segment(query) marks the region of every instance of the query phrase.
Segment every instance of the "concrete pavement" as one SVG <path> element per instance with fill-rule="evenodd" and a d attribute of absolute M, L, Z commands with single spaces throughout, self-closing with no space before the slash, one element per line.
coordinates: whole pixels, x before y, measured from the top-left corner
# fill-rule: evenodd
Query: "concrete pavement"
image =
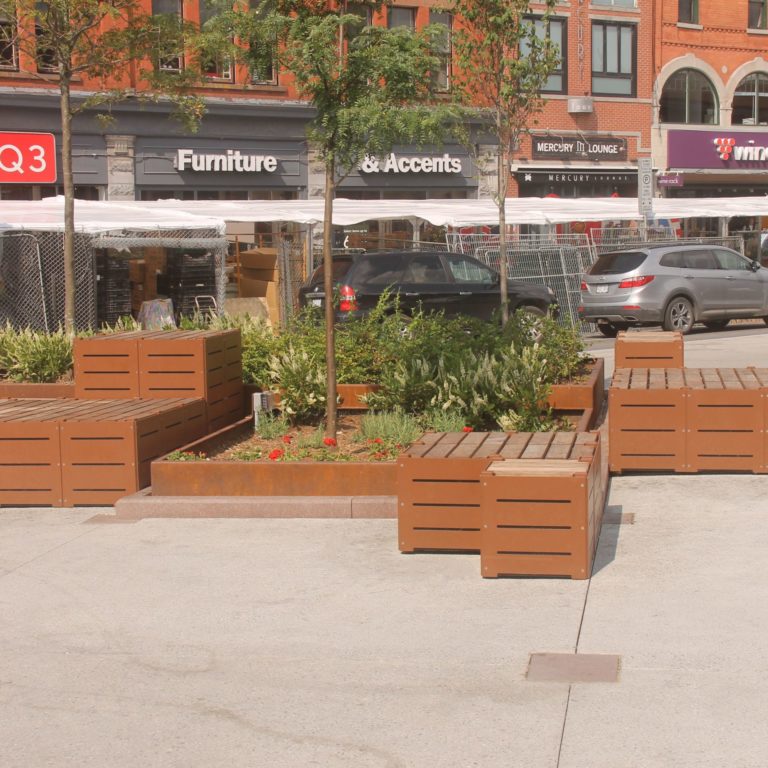
<path fill-rule="evenodd" d="M 762 768 L 766 762 L 768 594 L 768 476 L 730 475 L 683 476 L 663 475 L 613 477 L 595 571 L 591 580 L 481 579 L 477 555 L 398 554 L 394 519 L 148 519 L 127 523 L 89 521 L 102 510 L 0 509 L 0 767 L 5 768 L 262 768 L 469 768 Z M 617 683 L 532 682 L 525 678 L 531 653 L 618 655 L 621 666 Z M 768 337 L 686 340 L 686 363 L 705 366 L 768 365 Z"/>

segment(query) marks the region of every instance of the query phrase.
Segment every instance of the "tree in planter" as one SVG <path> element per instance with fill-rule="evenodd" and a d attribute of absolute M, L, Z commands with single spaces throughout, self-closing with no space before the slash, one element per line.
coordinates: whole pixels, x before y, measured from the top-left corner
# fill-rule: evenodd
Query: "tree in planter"
<path fill-rule="evenodd" d="M 549 38 L 548 24 L 557 0 L 543 0 L 544 11 L 534 18 L 531 13 L 529 0 L 454 0 L 449 9 L 460 21 L 451 37 L 456 67 L 452 79 L 453 92 L 464 101 L 480 105 L 477 109 L 483 125 L 497 141 L 497 187 L 493 195 L 499 214 L 501 320 L 505 325 L 509 317 L 508 309 L 505 202 L 507 197 L 510 160 L 522 134 L 543 106 L 541 91 L 560 62 L 560 50 Z"/>
<path fill-rule="evenodd" d="M 460 111 L 455 106 L 430 104 L 440 64 L 439 30 L 429 28 L 419 33 L 403 28 L 389 28 L 367 24 L 367 13 L 376 14 L 391 3 L 381 0 L 331 3 L 320 0 L 265 0 L 250 11 L 236 10 L 219 18 L 207 28 L 209 49 L 220 52 L 228 39 L 232 42 L 227 55 L 244 57 L 247 63 L 258 70 L 267 67 L 271 56 L 292 76 L 298 92 L 317 112 L 308 127 L 308 137 L 317 149 L 325 170 L 325 196 L 323 242 L 327 379 L 326 435 L 335 438 L 337 427 L 335 346 L 332 253 L 332 226 L 333 204 L 338 182 L 367 158 L 383 157 L 397 143 L 440 144 Z M 215 26 L 220 30 L 217 41 Z"/>
<path fill-rule="evenodd" d="M 74 253 L 74 184 L 72 166 L 72 123 L 74 116 L 85 111 L 108 106 L 131 95 L 152 99 L 164 94 L 174 101 L 177 115 L 192 129 L 202 115 L 202 101 L 186 93 L 187 87 L 197 79 L 193 70 L 171 71 L 171 67 L 155 66 L 172 56 L 180 62 L 186 39 L 193 31 L 175 15 L 148 16 L 139 0 L 0 0 L 0 46 L 22 73 L 49 83 L 54 80 L 59 93 L 61 130 L 61 150 L 64 196 L 64 240 L 63 247 L 65 300 L 64 327 L 69 336 L 74 334 L 75 296 Z M 137 72 L 142 90 L 136 91 L 138 81 L 131 72 Z"/>

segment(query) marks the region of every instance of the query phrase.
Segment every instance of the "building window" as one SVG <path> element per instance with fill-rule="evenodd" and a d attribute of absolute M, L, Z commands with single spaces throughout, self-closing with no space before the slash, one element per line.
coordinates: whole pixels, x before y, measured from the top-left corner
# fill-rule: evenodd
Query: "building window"
<path fill-rule="evenodd" d="M 204 75 L 209 79 L 224 82 L 234 82 L 234 70 L 231 58 L 224 56 L 217 56 L 201 62 L 201 68 Z M 207 23 L 217 15 L 217 9 L 206 0 L 199 0 L 200 29 L 203 29 Z"/>
<path fill-rule="evenodd" d="M 699 15 L 698 0 L 678 0 L 678 23 L 684 23 L 699 24 Z"/>
<path fill-rule="evenodd" d="M 668 79 L 663 88 L 660 103 L 660 123 L 704 124 L 717 125 L 718 105 L 716 93 L 712 84 L 702 73 L 691 69 L 685 69 L 677 72 Z"/>
<path fill-rule="evenodd" d="M 4 17 L 0 16 L 0 70 L 14 70 L 18 68 L 18 60 L 15 42 L 16 30 L 15 22 Z"/>
<path fill-rule="evenodd" d="M 632 24 L 623 24 L 618 22 L 592 21 L 592 92 L 596 95 L 621 96 L 636 96 L 635 70 L 636 52 L 636 26 Z"/>
<path fill-rule="evenodd" d="M 263 38 L 255 36 L 248 44 L 249 53 L 248 60 L 248 66 L 251 84 L 268 85 L 277 85 L 276 49 L 276 42 L 271 45 L 266 44 Z M 264 15 L 272 11 L 273 3 L 268 0 L 250 0 L 251 13 L 257 15 Z"/>
<path fill-rule="evenodd" d="M 402 27 L 406 27 L 411 29 L 415 29 L 415 23 L 416 9 L 407 7 L 389 7 L 388 12 L 388 24 L 389 28 Z"/>
<path fill-rule="evenodd" d="M 345 14 L 357 16 L 360 20 L 358 23 L 348 25 L 345 30 L 347 40 L 350 41 L 357 37 L 362 29 L 372 24 L 372 11 L 371 7 L 360 2 L 349 2 L 346 7 Z"/>
<path fill-rule="evenodd" d="M 732 125 L 768 125 L 768 75 L 755 73 L 748 76 L 741 81 L 735 90 L 732 106 Z"/>
<path fill-rule="evenodd" d="M 450 13 L 429 10 L 429 21 L 430 25 L 438 25 L 442 27 L 441 32 L 437 46 L 436 54 L 440 60 L 440 69 L 432 75 L 434 90 L 441 92 L 446 92 L 450 90 L 451 78 L 451 33 L 452 17 Z"/>
<path fill-rule="evenodd" d="M 542 92 L 553 93 L 565 93 L 567 89 L 567 44 L 566 19 L 552 18 L 546 23 L 541 19 L 526 18 L 526 21 L 534 23 L 537 37 L 542 40 L 548 37 L 552 44 L 556 46 L 559 52 L 559 59 L 556 68 L 550 73 L 545 84 L 542 88 Z M 526 56 L 529 48 L 527 41 L 523 40 L 520 47 L 521 55 Z"/>
<path fill-rule="evenodd" d="M 748 29 L 764 29 L 768 28 L 768 13 L 766 12 L 767 0 L 749 0 L 748 7 Z"/>
<path fill-rule="evenodd" d="M 624 8 L 637 8 L 637 0 L 591 0 L 591 4 L 595 6 L 610 6 Z"/>
<path fill-rule="evenodd" d="M 169 50 L 177 46 L 170 45 L 166 42 L 159 41 L 158 50 L 158 70 L 165 72 L 181 72 L 184 66 L 183 51 Z M 152 15 L 157 16 L 163 16 L 168 18 L 169 24 L 177 23 L 180 25 L 183 19 L 183 0 L 152 0 Z"/>

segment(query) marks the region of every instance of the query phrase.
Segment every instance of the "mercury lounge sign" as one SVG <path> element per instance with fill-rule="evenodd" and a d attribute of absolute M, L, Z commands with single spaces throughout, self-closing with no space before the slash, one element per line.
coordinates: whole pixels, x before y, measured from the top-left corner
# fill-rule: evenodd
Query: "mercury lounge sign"
<path fill-rule="evenodd" d="M 627 143 L 625 139 L 619 138 L 603 138 L 571 137 L 533 134 L 532 139 L 532 158 L 537 159 L 574 159 L 586 157 L 590 159 L 623 160 L 627 159 Z"/>
<path fill-rule="evenodd" d="M 195 171 L 216 172 L 257 173 L 261 172 L 272 173 L 276 171 L 278 166 L 278 159 L 271 155 L 244 154 L 237 150 L 228 149 L 224 152 L 214 153 L 198 153 L 191 149 L 178 149 L 175 165 L 178 171 L 190 170 Z"/>
<path fill-rule="evenodd" d="M 393 152 L 388 155 L 384 160 L 370 155 L 365 158 L 359 166 L 360 172 L 369 174 L 374 173 L 393 173 L 397 174 L 420 173 L 445 173 L 458 174 L 462 172 L 462 160 L 445 153 L 441 156 L 412 156 L 408 157 L 400 156 Z"/>

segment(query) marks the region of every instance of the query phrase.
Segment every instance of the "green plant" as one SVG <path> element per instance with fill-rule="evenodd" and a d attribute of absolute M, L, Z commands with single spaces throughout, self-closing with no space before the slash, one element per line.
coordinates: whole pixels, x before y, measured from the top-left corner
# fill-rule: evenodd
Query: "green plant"
<path fill-rule="evenodd" d="M 468 421 L 465 415 L 459 411 L 453 410 L 444 410 L 439 408 L 429 410 L 421 415 L 420 422 L 425 430 L 436 432 L 460 432 L 466 426 Z"/>
<path fill-rule="evenodd" d="M 369 441 L 382 440 L 382 445 L 391 446 L 407 446 L 417 440 L 423 432 L 422 426 L 414 416 L 400 411 L 366 414 L 361 418 L 360 431 L 362 438 Z"/>
<path fill-rule="evenodd" d="M 305 351 L 297 350 L 292 345 L 287 350 L 270 358 L 269 371 L 272 384 L 280 389 L 281 409 L 293 422 L 306 422 L 318 417 L 324 412 L 326 403 L 325 372 L 324 365 L 314 359 Z"/>
<path fill-rule="evenodd" d="M 104 323 L 99 330 L 99 333 L 108 334 L 143 330 L 142 329 L 141 323 L 129 315 L 119 317 L 117 321 L 113 324 Z"/>
<path fill-rule="evenodd" d="M 501 429 L 531 432 L 554 429 L 556 425 L 550 408 L 547 404 L 547 399 L 552 387 L 547 378 L 547 361 L 544 350 L 537 344 L 523 348 L 519 355 L 512 349 L 505 357 L 501 377 L 498 384 L 500 392 L 509 399 L 511 406 L 497 413 L 497 421 Z"/>
<path fill-rule="evenodd" d="M 0 355 L 2 355 L 2 365 L 8 378 L 13 381 L 41 383 L 51 383 L 59 380 L 72 370 L 72 338 L 61 329 L 53 333 L 40 332 L 29 329 L 17 331 L 7 325 L 2 334 L 3 338 L 0 344 Z"/>
<path fill-rule="evenodd" d="M 380 383 L 381 389 L 364 397 L 370 409 L 386 411 L 400 409 L 412 413 L 418 413 L 428 408 L 434 395 L 437 365 L 419 357 L 403 357 L 382 370 Z"/>
<path fill-rule="evenodd" d="M 190 451 L 175 450 L 166 455 L 166 460 L 177 462 L 194 462 L 207 461 L 208 459 L 205 453 L 201 452 L 197 453 Z"/>
<path fill-rule="evenodd" d="M 261 438 L 269 440 L 281 437 L 287 434 L 290 429 L 290 423 L 285 414 L 281 413 L 276 414 L 268 413 L 260 413 L 256 430 Z"/>

